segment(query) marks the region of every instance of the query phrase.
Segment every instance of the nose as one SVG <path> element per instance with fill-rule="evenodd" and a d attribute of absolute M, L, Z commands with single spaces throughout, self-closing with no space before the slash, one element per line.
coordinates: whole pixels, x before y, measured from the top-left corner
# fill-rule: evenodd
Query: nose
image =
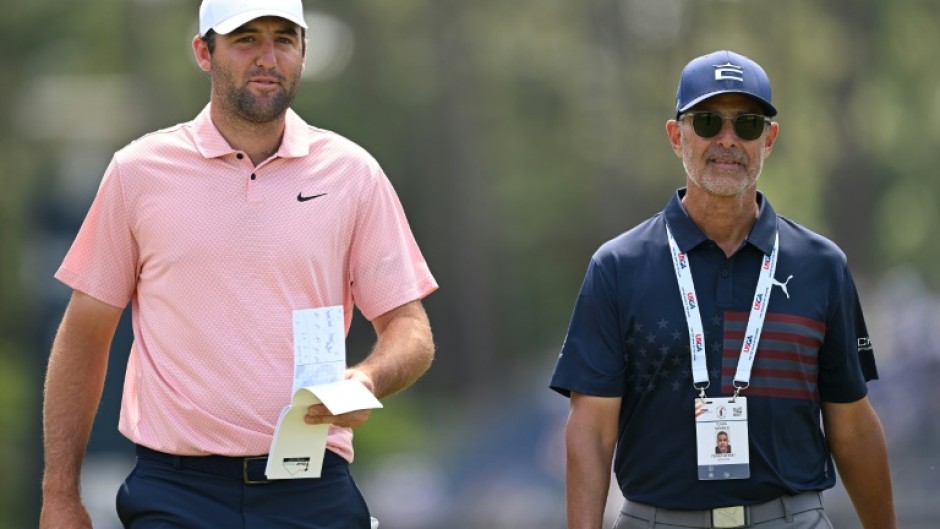
<path fill-rule="evenodd" d="M 722 118 L 722 126 L 715 140 L 721 145 L 725 147 L 730 147 L 736 145 L 740 140 L 735 131 L 733 125 L 733 119 Z"/>
<path fill-rule="evenodd" d="M 276 66 L 277 62 L 274 43 L 273 39 L 265 38 L 264 37 L 258 50 L 258 55 L 256 60 L 256 64 L 264 68 L 272 68 Z"/>

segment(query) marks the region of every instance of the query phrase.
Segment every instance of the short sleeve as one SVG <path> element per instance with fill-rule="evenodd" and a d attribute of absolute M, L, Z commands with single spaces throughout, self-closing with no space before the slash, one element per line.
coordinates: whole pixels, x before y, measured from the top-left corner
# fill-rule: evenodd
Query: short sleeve
<path fill-rule="evenodd" d="M 350 253 L 349 274 L 354 303 L 368 320 L 372 319 L 408 302 L 423 298 L 436 289 L 437 285 L 416 242 L 399 199 L 388 179 L 376 163 L 372 161 L 370 188 L 366 189 L 359 206 Z"/>
<path fill-rule="evenodd" d="M 119 163 L 113 158 L 102 180 L 95 198 L 72 245 L 55 277 L 70 287 L 111 305 L 121 308 L 126 307 L 135 290 L 138 265 L 138 248 L 132 232 L 126 199 L 123 192 Z"/>
<path fill-rule="evenodd" d="M 867 395 L 866 381 L 878 378 L 872 345 L 855 284 L 847 267 L 843 262 L 836 290 L 833 294 L 834 301 L 828 317 L 826 334 L 819 355 L 819 381 L 820 395 L 823 401 L 838 402 L 853 402 Z"/>
<path fill-rule="evenodd" d="M 574 309 L 565 340 L 551 379 L 550 388 L 568 397 L 572 391 L 595 396 L 618 397 L 622 395 L 625 371 L 625 363 L 621 328 L 617 301 L 617 287 L 615 278 L 603 265 L 596 254 L 589 266 Z"/>

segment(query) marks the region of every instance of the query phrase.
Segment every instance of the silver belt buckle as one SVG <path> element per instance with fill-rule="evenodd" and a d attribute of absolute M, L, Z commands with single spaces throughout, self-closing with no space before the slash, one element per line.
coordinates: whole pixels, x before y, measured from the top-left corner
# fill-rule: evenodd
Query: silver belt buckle
<path fill-rule="evenodd" d="M 744 506 L 732 506 L 712 509 L 712 527 L 717 528 L 733 528 L 744 527 L 747 525 L 746 510 Z"/>

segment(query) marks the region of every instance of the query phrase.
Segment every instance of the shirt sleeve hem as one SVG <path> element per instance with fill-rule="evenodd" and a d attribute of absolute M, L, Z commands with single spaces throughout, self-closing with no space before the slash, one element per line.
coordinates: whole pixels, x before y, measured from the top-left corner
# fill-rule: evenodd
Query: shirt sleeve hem
<path fill-rule="evenodd" d="M 120 309 L 127 308 L 128 300 L 120 300 L 99 291 L 88 284 L 77 275 L 67 269 L 61 268 L 55 273 L 54 277 L 61 282 L 72 289 L 83 293 L 99 301 Z"/>

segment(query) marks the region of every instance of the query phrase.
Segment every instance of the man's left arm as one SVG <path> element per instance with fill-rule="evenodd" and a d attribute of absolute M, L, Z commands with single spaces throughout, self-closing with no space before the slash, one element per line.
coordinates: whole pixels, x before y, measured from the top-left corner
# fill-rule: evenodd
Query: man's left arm
<path fill-rule="evenodd" d="M 434 345 L 429 320 L 420 300 L 415 300 L 391 310 L 372 320 L 377 336 L 377 341 L 370 355 L 361 363 L 347 370 L 345 378 L 358 380 L 379 398 L 393 394 L 406 388 L 415 382 L 430 366 L 434 357 Z M 371 410 L 362 410 L 334 416 L 322 405 L 315 405 L 310 407 L 305 419 L 308 424 L 332 423 L 338 426 L 357 427 L 365 423 L 371 414 Z"/>
<path fill-rule="evenodd" d="M 857 401 L 846 403 L 823 402 L 822 407 L 824 427 L 829 447 L 845 487 L 852 501 L 864 529 L 894 529 L 898 527 L 895 511 L 885 435 L 879 419 L 867 396 Z"/>

